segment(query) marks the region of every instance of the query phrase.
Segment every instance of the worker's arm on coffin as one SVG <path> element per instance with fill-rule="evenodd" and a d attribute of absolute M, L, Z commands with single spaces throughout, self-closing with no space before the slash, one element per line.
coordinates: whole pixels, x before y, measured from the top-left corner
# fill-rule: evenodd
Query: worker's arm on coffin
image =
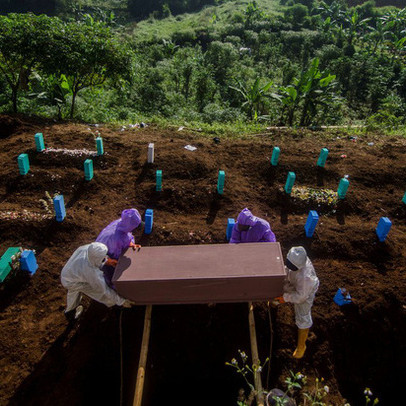
<path fill-rule="evenodd" d="M 126 300 L 117 294 L 113 289 L 109 288 L 104 279 L 103 274 L 99 269 L 94 269 L 94 272 L 85 272 L 84 276 L 90 288 L 85 292 L 88 296 L 97 301 L 104 304 L 109 307 L 116 305 L 122 306 Z"/>

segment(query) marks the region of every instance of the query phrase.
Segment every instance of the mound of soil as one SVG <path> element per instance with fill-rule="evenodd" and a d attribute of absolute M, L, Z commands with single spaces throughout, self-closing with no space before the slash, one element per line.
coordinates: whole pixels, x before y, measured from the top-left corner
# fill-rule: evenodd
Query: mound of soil
<path fill-rule="evenodd" d="M 126 208 L 137 207 L 143 214 L 148 207 L 154 209 L 154 230 L 149 236 L 136 232 L 136 240 L 145 245 L 225 243 L 226 218 L 235 217 L 244 206 L 269 221 L 285 254 L 292 245 L 305 245 L 319 275 L 320 287 L 313 310 L 314 325 L 311 330 L 305 357 L 298 362 L 291 357 L 297 334 L 292 305 L 269 309 L 266 303 L 256 304 L 257 333 L 262 361 L 271 354 L 271 368 L 263 374 L 265 388 L 281 387 L 290 370 L 308 375 L 310 391 L 316 377 L 323 377 L 330 390 L 326 400 L 330 405 L 361 404 L 365 387 L 370 387 L 383 405 L 397 401 L 406 361 L 405 282 L 406 209 L 401 200 L 405 191 L 406 165 L 406 140 L 366 134 L 354 141 L 341 132 L 331 136 L 306 132 L 276 131 L 240 140 L 223 137 L 218 145 L 203 136 L 151 127 L 121 131 L 107 126 L 99 128 L 104 141 L 105 156 L 94 157 L 94 177 L 89 183 L 84 180 L 83 161 L 90 156 L 35 152 L 34 133 L 43 132 L 47 148 L 95 151 L 94 135 L 84 125 L 29 122 L 2 115 L 0 123 L 11 123 L 0 140 L 0 212 L 44 212 L 40 200 L 57 192 L 64 194 L 68 217 L 61 223 L 49 219 L 30 221 L 17 218 L 0 218 L 0 239 L 1 253 L 11 246 L 36 249 L 39 269 L 32 278 L 20 275 L 1 285 L 0 308 L 1 339 L 0 344 L 0 404 L 31 405 L 120 404 L 120 394 L 126 404 L 132 401 L 142 333 L 144 308 L 136 307 L 122 312 L 85 299 L 86 310 L 79 324 L 69 328 L 63 314 L 66 293 L 59 282 L 60 270 L 77 246 L 94 241 L 100 231 Z M 171 404 L 184 405 L 235 404 L 238 390 L 245 382 L 224 363 L 238 355 L 238 348 L 250 353 L 247 304 L 225 304 L 211 306 L 153 306 L 151 338 L 144 394 L 144 405 Z M 333 210 L 302 204 L 281 193 L 288 171 L 296 172 L 296 185 L 336 190 L 340 179 L 348 173 L 350 186 L 347 198 Z M 308 209 L 319 210 L 320 219 L 313 239 L 305 238 L 304 227 Z M 386 242 L 380 244 L 374 232 L 381 216 L 388 216 L 394 224 Z M 338 287 L 346 287 L 354 299 L 354 304 L 340 308 L 332 300 Z M 17 158 L 20 153 L 28 153 L 31 167 L 29 174 L 24 177 L 18 174 Z M 226 172 L 225 194 L 220 197 L 216 192 L 217 174 L 220 169 Z M 330 151 L 325 170 L 315 167 L 319 152 L 325 146 Z M 274 145 L 281 147 L 280 163 L 275 169 L 269 165 Z M 158 168 L 163 171 L 163 192 L 155 192 L 155 172 Z M 146 164 L 148 142 L 155 142 L 155 164 Z M 194 152 L 183 149 L 188 143 L 198 147 Z"/>

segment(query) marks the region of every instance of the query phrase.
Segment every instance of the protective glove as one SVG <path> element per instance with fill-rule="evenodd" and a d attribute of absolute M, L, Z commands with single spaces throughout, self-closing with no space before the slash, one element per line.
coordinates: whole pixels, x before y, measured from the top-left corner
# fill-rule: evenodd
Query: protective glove
<path fill-rule="evenodd" d="M 118 261 L 114 259 L 109 258 L 105 261 L 105 265 L 109 266 L 116 267 Z"/>
<path fill-rule="evenodd" d="M 131 301 L 127 299 L 126 299 L 122 306 L 125 308 L 130 308 L 135 305 L 135 302 Z"/>
<path fill-rule="evenodd" d="M 285 303 L 285 301 L 283 297 L 284 296 L 279 296 L 281 297 L 277 297 L 272 300 L 272 304 L 275 306 L 277 306 L 277 305 Z"/>
<path fill-rule="evenodd" d="M 129 247 L 131 247 L 134 251 L 138 249 L 138 252 L 141 248 L 141 245 L 136 244 L 132 242 L 130 242 Z"/>

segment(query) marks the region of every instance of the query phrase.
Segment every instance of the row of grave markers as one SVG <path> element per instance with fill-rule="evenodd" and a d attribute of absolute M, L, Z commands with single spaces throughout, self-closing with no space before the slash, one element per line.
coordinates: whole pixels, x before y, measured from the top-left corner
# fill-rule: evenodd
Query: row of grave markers
<path fill-rule="evenodd" d="M 21 175 L 26 175 L 30 168 L 28 156 L 27 154 L 20 154 L 18 158 L 18 164 Z M 340 199 L 344 199 L 348 190 L 350 182 L 347 178 L 342 178 L 339 183 L 337 191 L 338 197 Z M 87 158 L 84 162 L 84 166 L 85 180 L 90 181 L 93 177 L 93 161 Z M 288 174 L 284 189 L 287 194 L 291 193 L 296 178 L 296 174 L 290 171 Z M 219 169 L 217 185 L 217 192 L 221 195 L 224 193 L 225 171 Z M 322 148 L 316 165 L 324 168 L 329 152 L 327 148 Z M 45 148 L 44 141 L 42 132 L 35 135 L 35 141 L 38 152 L 42 152 Z M 271 162 L 272 166 L 277 166 L 280 154 L 280 147 L 274 147 L 272 153 Z M 156 170 L 156 191 L 162 191 L 162 170 Z M 154 163 L 154 143 L 148 143 L 148 163 Z M 104 154 L 103 141 L 101 137 L 96 138 L 97 155 L 99 156 Z M 401 202 L 406 203 L 406 191 Z"/>
<path fill-rule="evenodd" d="M 379 222 L 376 231 L 380 241 L 384 241 L 390 229 L 392 224 L 387 217 L 382 217 Z M 312 210 L 309 214 L 305 227 L 306 237 L 312 237 L 319 218 L 317 212 Z M 62 221 L 66 215 L 62 194 L 54 199 L 54 204 L 56 215 L 56 221 Z M 27 154 L 20 154 L 18 158 L 18 163 L 20 174 L 24 175 L 28 173 L 30 167 Z M 349 187 L 349 182 L 347 178 L 342 178 L 339 183 L 337 194 L 339 199 L 344 199 Z M 84 166 L 85 180 L 90 181 L 93 177 L 93 161 L 90 159 L 85 159 Z M 290 194 L 296 179 L 296 174 L 293 172 L 288 172 L 288 174 L 284 189 L 286 194 Z M 219 169 L 217 184 L 217 193 L 221 195 L 224 193 L 225 175 L 225 171 Z M 42 152 L 45 148 L 43 133 L 36 133 L 35 138 L 36 148 L 38 152 Z M 329 152 L 327 148 L 322 148 L 316 165 L 324 168 Z M 147 235 L 152 231 L 153 213 L 153 209 L 147 209 L 146 214 L 149 226 L 146 225 Z M 280 154 L 280 147 L 274 147 L 272 153 L 271 162 L 272 166 L 277 166 Z M 162 170 L 156 170 L 156 191 L 162 191 Z M 96 137 L 97 156 L 104 155 L 103 141 L 101 137 Z M 154 143 L 148 143 L 148 163 L 154 163 Z M 226 235 L 229 240 L 229 232 L 232 222 L 228 222 Z M 401 202 L 406 203 L 406 191 Z"/>
<path fill-rule="evenodd" d="M 392 224 L 388 217 L 381 217 L 378 223 L 377 227 L 375 231 L 380 242 L 384 242 L 391 228 Z M 309 212 L 307 220 L 305 226 L 304 226 L 306 237 L 310 238 L 313 237 L 314 232 L 316 228 L 319 218 L 317 211 L 311 210 Z M 227 222 L 226 235 L 227 241 L 231 240 L 232 231 L 236 223 L 234 218 L 228 218 Z"/>

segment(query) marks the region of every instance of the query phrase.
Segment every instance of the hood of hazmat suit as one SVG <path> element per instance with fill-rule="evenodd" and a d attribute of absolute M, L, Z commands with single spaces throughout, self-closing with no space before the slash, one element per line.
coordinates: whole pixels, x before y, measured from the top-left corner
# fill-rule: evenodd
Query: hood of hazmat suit
<path fill-rule="evenodd" d="M 126 209 L 121 213 L 121 218 L 114 221 L 104 228 L 95 240 L 104 244 L 108 247 L 108 254 L 110 258 L 118 259 L 122 252 L 129 246 L 130 242 L 134 242 L 134 238 L 131 232 L 140 225 L 142 221 L 140 213 L 135 209 Z"/>
<path fill-rule="evenodd" d="M 307 253 L 303 246 L 299 246 L 297 247 L 292 247 L 289 251 L 287 255 L 287 259 L 294 265 L 299 269 L 303 268 L 306 264 L 307 258 Z"/>
<path fill-rule="evenodd" d="M 233 228 L 230 243 L 237 243 L 260 242 L 276 242 L 275 236 L 271 229 L 270 225 L 267 221 L 257 217 L 253 215 L 249 209 L 245 208 L 238 214 L 237 221 Z M 240 231 L 238 228 L 238 224 L 251 227 L 246 231 Z"/>
<path fill-rule="evenodd" d="M 87 254 L 88 260 L 91 266 L 98 268 L 100 268 L 103 262 L 103 261 L 107 254 L 107 246 L 101 243 L 96 242 L 89 244 L 87 251 Z"/>
<path fill-rule="evenodd" d="M 61 278 L 62 285 L 70 292 L 79 292 L 84 293 L 93 299 L 110 307 L 114 305 L 122 305 L 126 299 L 121 297 L 112 289 L 108 287 L 104 279 L 102 271 L 100 269 L 101 264 L 107 253 L 107 246 L 98 242 L 82 246 L 77 249 L 62 269 Z"/>

